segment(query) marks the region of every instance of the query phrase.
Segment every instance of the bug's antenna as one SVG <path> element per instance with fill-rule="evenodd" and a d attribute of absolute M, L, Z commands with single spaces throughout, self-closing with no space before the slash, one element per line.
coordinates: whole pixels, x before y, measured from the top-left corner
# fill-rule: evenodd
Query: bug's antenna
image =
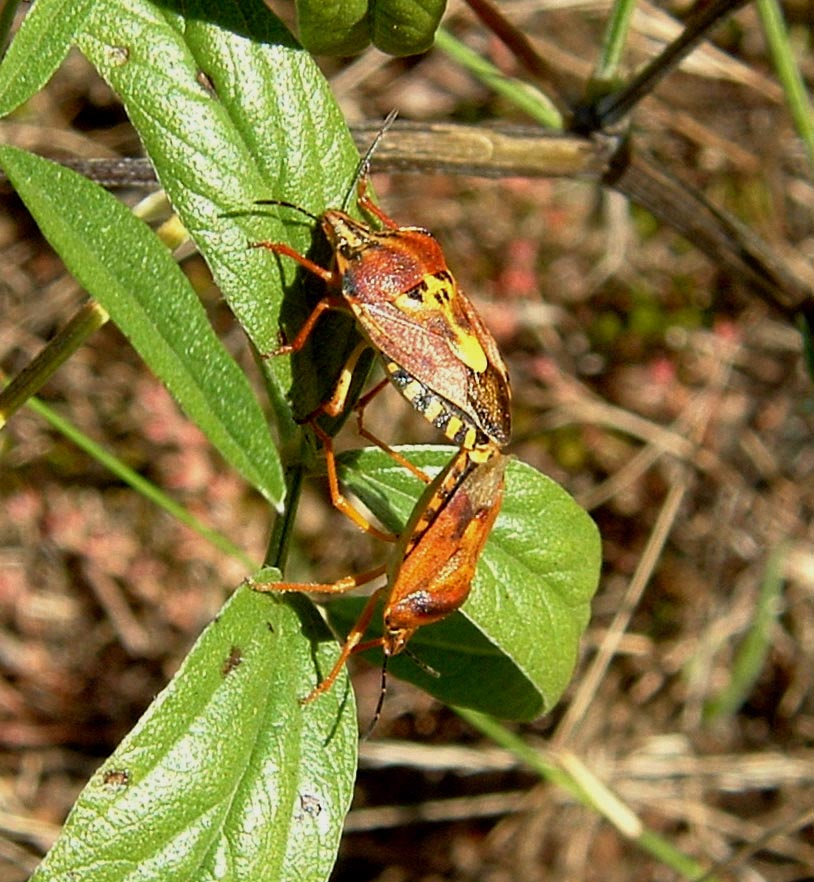
<path fill-rule="evenodd" d="M 372 733 L 380 718 L 386 694 L 386 675 L 388 659 L 386 654 L 383 659 L 381 674 L 381 684 L 379 698 L 370 724 L 361 739 L 366 741 Z"/>
<path fill-rule="evenodd" d="M 351 185 L 342 206 L 343 210 L 347 210 L 360 181 L 367 176 L 369 170 L 372 157 L 382 140 L 384 136 L 392 125 L 398 114 L 397 110 L 393 108 L 388 114 L 378 132 L 358 164 L 352 180 Z"/>
<path fill-rule="evenodd" d="M 312 213 L 298 205 L 291 202 L 279 199 L 260 199 L 258 200 L 254 200 L 254 205 L 273 205 L 285 207 L 293 209 L 312 220 L 319 223 L 319 218 Z"/>
<path fill-rule="evenodd" d="M 436 679 L 440 678 L 441 674 L 407 647 L 403 651 L 405 655 L 407 655 L 423 672 Z"/>

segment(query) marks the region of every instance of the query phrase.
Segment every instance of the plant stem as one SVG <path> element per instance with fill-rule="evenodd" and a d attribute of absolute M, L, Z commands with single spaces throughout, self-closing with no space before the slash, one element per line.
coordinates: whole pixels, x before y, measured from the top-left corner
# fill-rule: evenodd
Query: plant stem
<path fill-rule="evenodd" d="M 592 80 L 595 84 L 609 83 L 616 77 L 630 25 L 631 18 L 635 8 L 635 0 L 616 0 L 611 11 L 611 16 L 606 28 L 599 59 Z"/>
<path fill-rule="evenodd" d="M 527 84 L 505 75 L 495 66 L 443 29 L 439 29 L 436 34 L 435 45 L 495 92 L 505 97 L 541 124 L 550 128 L 561 129 L 563 123 L 561 115 L 543 93 Z"/>
<path fill-rule="evenodd" d="M 605 786 L 575 754 L 565 751 L 547 753 L 529 746 L 518 736 L 494 719 L 484 714 L 461 708 L 455 708 L 456 713 L 491 740 L 509 750 L 543 779 L 562 788 L 589 809 L 600 814 L 625 836 L 642 849 L 687 879 L 703 879 L 707 882 L 716 882 L 716 876 L 705 874 L 704 868 L 696 861 L 676 848 L 665 838 L 645 828 L 639 817 Z"/>
<path fill-rule="evenodd" d="M 84 344 L 91 335 L 108 321 L 109 315 L 96 301 L 88 301 L 75 313 L 69 321 L 49 342 L 37 355 L 0 393 L 0 429 L 4 426 L 11 415 L 34 396 L 66 360 Z"/>

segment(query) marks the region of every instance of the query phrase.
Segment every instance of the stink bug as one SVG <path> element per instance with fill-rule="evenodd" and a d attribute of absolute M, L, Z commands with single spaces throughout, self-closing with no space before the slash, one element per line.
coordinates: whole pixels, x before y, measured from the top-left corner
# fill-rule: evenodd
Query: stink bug
<path fill-rule="evenodd" d="M 366 175 L 372 153 L 383 133 L 383 129 L 362 161 L 357 177 L 357 201 L 361 210 L 378 221 L 382 229 L 375 229 L 338 209 L 328 209 L 319 217 L 291 203 L 278 200 L 260 200 L 260 204 L 275 204 L 291 208 L 319 223 L 335 255 L 332 268 L 322 267 L 284 243 L 263 241 L 250 244 L 292 259 L 324 281 L 329 291 L 317 304 L 292 341 L 278 348 L 276 355 L 300 351 L 323 313 L 328 310 L 350 311 L 356 318 L 368 345 L 380 354 L 389 378 L 418 411 L 456 445 L 470 450 L 475 458 L 483 459 L 508 443 L 510 435 L 510 390 L 507 370 L 495 342 L 473 306 L 452 277 L 438 242 L 427 230 L 417 227 L 401 227 L 367 197 Z M 349 391 L 351 374 L 365 345 L 353 351 L 332 395 L 317 411 L 334 416 L 342 411 Z"/>
<path fill-rule="evenodd" d="M 252 584 L 255 590 L 270 592 L 344 593 L 386 574 L 388 583 L 371 595 L 358 620 L 349 633 L 335 666 L 301 703 L 307 703 L 330 689 L 350 655 L 379 646 L 383 648 L 385 660 L 400 653 L 418 628 L 443 619 L 461 606 L 469 595 L 477 563 L 502 503 L 507 457 L 497 451 L 483 461 L 473 460 L 468 451 L 461 449 L 425 490 L 415 507 L 388 563 L 360 575 L 349 576 L 329 584 L 276 582 Z M 362 639 L 381 598 L 385 598 L 382 636 L 366 641 Z"/>

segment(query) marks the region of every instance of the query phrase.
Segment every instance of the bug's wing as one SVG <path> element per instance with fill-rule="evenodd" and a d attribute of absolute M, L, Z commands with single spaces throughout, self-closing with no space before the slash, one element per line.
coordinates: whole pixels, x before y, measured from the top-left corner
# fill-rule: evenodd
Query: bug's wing
<path fill-rule="evenodd" d="M 414 545 L 408 551 L 396 573 L 385 613 L 386 627 L 390 630 L 411 630 L 443 618 L 459 608 L 468 597 L 478 561 L 502 503 L 505 468 L 509 458 L 496 453 L 486 462 L 471 466 Z M 435 502 L 431 497 L 428 507 Z"/>
<path fill-rule="evenodd" d="M 414 314 L 408 314 L 390 301 L 366 305 L 364 319 L 359 320 L 373 346 L 381 353 L 390 374 L 416 408 L 434 423 L 454 417 L 502 447 L 508 442 L 510 435 L 510 395 L 507 371 L 493 339 L 470 303 L 465 298 L 460 320 L 451 331 L 450 323 L 434 312 L 423 319 Z M 461 356 L 461 339 L 472 341 L 467 360 Z M 452 414 L 435 414 L 439 405 L 452 404 Z M 416 381 L 423 388 L 407 391 L 407 379 Z M 448 429 L 440 426 L 452 440 L 459 441 Z M 404 372 L 403 377 L 394 376 L 398 368 Z"/>
<path fill-rule="evenodd" d="M 501 446 L 507 445 L 511 435 L 511 392 L 508 371 L 494 338 L 484 324 L 471 301 L 459 289 L 460 307 L 484 350 L 488 365 L 487 369 L 470 375 L 470 387 L 468 397 L 478 413 L 487 434 Z"/>

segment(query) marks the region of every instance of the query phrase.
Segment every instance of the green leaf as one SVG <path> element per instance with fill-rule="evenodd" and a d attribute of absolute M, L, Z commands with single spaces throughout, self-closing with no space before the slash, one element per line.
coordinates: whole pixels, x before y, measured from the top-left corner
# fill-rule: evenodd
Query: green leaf
<path fill-rule="evenodd" d="M 0 147 L 0 162 L 45 235 L 83 286 L 101 303 L 188 414 L 199 425 L 223 456 L 275 505 L 283 499 L 284 487 L 281 465 L 268 434 L 265 418 L 245 377 L 215 335 L 194 291 L 166 248 L 150 230 L 110 194 L 77 173 L 12 147 Z"/>
<path fill-rule="evenodd" d="M 90 780 L 71 813 L 60 838 L 32 878 L 32 882 L 80 878 L 86 882 L 164 882 L 182 880 L 233 882 L 308 882 L 325 879 L 330 873 L 353 789 L 357 732 L 353 699 L 344 676 L 331 693 L 302 708 L 297 700 L 315 684 L 318 672 L 329 667 L 336 650 L 318 650 L 315 659 L 308 641 L 291 639 L 305 633 L 310 639 L 324 639 L 325 627 L 302 597 L 288 602 L 241 587 L 201 637 L 174 679 L 155 701 L 132 732 Z"/>
<path fill-rule="evenodd" d="M 409 644 L 411 651 L 442 675 L 436 680 L 403 656 L 392 659 L 392 670 L 447 703 L 467 707 L 507 719 L 532 719 L 554 706 L 572 675 L 581 636 L 589 620 L 590 602 L 598 583 L 601 560 L 599 534 L 592 520 L 559 485 L 522 462 L 509 463 L 503 507 L 482 556 L 471 595 L 458 614 L 418 631 Z M 399 529 L 424 486 L 379 450 L 370 450 L 343 457 L 343 480 L 388 527 Z M 450 448 L 398 448 L 431 474 L 446 464 L 453 452 Z M 359 601 L 332 601 L 328 613 L 343 634 L 359 614 Z"/>
<path fill-rule="evenodd" d="M 326 0 L 296 0 L 298 32 L 304 46 L 314 54 L 351 55 L 360 52 L 372 42 L 380 50 L 393 56 L 406 56 L 424 53 L 432 47 L 435 34 L 446 6 L 446 0 Z"/>
<path fill-rule="evenodd" d="M 48 80 L 65 57 L 77 33 L 94 4 L 94 0 L 38 0 L 25 18 L 0 67 L 0 116 L 7 115 L 37 92 Z"/>
<path fill-rule="evenodd" d="M 260 240 L 285 241 L 301 253 L 310 250 L 314 223 L 287 208 L 254 205 L 256 199 L 281 198 L 319 214 L 328 206 L 341 205 L 352 185 L 358 154 L 326 82 L 311 58 L 259 0 L 225 4 L 208 0 L 184 4 L 188 18 L 181 20 L 148 0 L 110 0 L 89 19 L 78 45 L 122 99 L 176 211 L 206 259 L 223 294 L 259 352 L 268 353 L 277 348 L 284 291 L 288 292 L 281 320 L 287 335 L 300 326 L 309 308 L 302 286 L 303 276 L 293 261 L 247 245 Z M 352 323 L 321 322 L 311 352 L 325 350 L 318 360 L 306 353 L 293 361 L 298 399 L 309 397 L 315 407 L 354 341 L 348 338 Z M 265 362 L 273 403 L 284 402 L 292 384 L 290 359 L 271 359 Z M 111 61 L 111 47 L 128 46 L 126 63 Z M 277 408 L 283 430 L 295 431 L 284 415 L 285 407 Z"/>
<path fill-rule="evenodd" d="M 372 42 L 381 51 L 391 55 L 404 56 L 425 52 L 431 48 L 436 30 L 446 7 L 446 0 L 371 0 L 370 17 Z"/>

